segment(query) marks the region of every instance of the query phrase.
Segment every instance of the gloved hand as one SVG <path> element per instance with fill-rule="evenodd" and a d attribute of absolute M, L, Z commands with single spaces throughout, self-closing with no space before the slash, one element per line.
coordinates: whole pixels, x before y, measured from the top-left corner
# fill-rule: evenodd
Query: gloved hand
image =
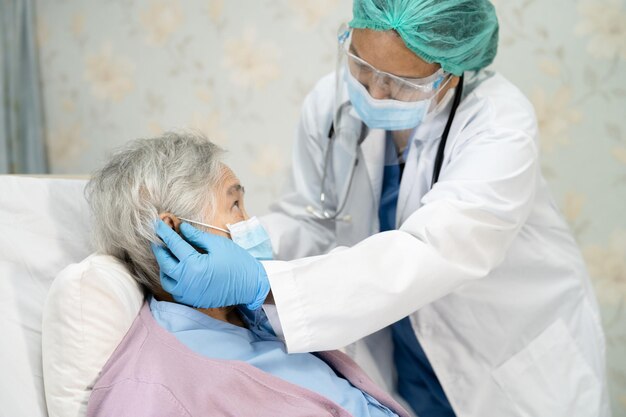
<path fill-rule="evenodd" d="M 270 290 L 269 282 L 264 268 L 252 255 L 229 239 L 216 235 L 203 232 L 186 223 L 180 224 L 180 230 L 186 241 L 160 219 L 156 225 L 156 232 L 168 248 L 152 243 L 151 247 L 160 267 L 160 278 L 163 289 L 171 294 L 176 301 L 195 307 L 206 308 L 216 308 L 241 304 L 245 304 L 250 310 L 258 309 L 263 303 Z M 206 255 L 199 253 L 191 244 L 206 251 Z"/>

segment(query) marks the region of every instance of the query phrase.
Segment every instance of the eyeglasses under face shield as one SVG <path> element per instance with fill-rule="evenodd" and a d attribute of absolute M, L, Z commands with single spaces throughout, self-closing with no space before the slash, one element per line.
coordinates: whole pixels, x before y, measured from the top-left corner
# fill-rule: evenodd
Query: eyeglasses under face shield
<path fill-rule="evenodd" d="M 358 56 L 351 47 L 352 33 L 352 29 L 343 23 L 338 32 L 339 52 L 340 54 L 339 59 L 346 62 L 345 65 L 355 79 L 357 80 L 371 92 L 371 88 L 375 86 L 386 93 L 386 98 L 407 102 L 424 100 L 429 99 L 438 93 L 440 87 L 444 82 L 447 83 L 451 78 L 451 74 L 446 72 L 441 68 L 431 75 L 423 78 L 410 78 L 400 77 L 377 69 Z M 343 64 L 339 67 L 343 70 Z"/>

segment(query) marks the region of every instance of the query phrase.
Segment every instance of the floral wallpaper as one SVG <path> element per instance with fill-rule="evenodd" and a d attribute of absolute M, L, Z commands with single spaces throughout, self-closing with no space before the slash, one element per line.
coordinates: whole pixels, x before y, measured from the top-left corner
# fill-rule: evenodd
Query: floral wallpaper
<path fill-rule="evenodd" d="M 261 215 L 280 193 L 289 169 L 292 142 L 302 100 L 319 77 L 333 70 L 336 53 L 335 35 L 340 23 L 351 19 L 351 0 L 136 0 L 37 0 L 38 38 L 44 92 L 48 147 L 53 174 L 86 174 L 103 163 L 112 149 L 133 138 L 154 136 L 167 129 L 186 127 L 198 129 L 229 150 L 228 161 L 247 187 L 249 211 Z M 615 416 L 626 415 L 626 44 L 626 0 L 494 0 L 501 24 L 501 38 L 498 58 L 492 66 L 518 85 L 533 102 L 539 119 L 544 174 L 576 236 L 587 261 L 601 306 L 607 339 L 610 385 Z"/>

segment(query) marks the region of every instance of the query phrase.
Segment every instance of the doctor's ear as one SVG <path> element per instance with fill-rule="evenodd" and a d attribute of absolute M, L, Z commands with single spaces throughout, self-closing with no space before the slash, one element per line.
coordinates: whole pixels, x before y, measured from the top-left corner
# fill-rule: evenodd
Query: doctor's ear
<path fill-rule="evenodd" d="M 180 233 L 180 228 L 179 230 L 180 225 L 182 222 L 174 215 L 170 213 L 166 212 L 159 214 L 159 218 L 171 228 L 178 233 Z"/>

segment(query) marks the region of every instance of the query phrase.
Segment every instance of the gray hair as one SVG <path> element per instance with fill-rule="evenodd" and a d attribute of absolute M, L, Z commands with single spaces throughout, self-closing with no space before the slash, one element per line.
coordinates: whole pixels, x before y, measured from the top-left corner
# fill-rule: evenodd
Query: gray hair
<path fill-rule="evenodd" d="M 170 212 L 178 216 L 193 219 L 201 219 L 214 208 L 214 190 L 224 171 L 225 166 L 220 159 L 224 151 L 200 134 L 188 132 L 179 133 L 169 132 L 157 138 L 134 140 L 114 154 L 104 168 L 94 173 L 86 188 L 86 195 L 92 211 L 94 242 L 96 249 L 102 253 L 112 255 L 125 263 L 136 280 L 150 292 L 157 292 L 161 289 L 158 265 L 150 247 L 150 242 L 160 242 L 153 228 L 160 212 Z"/>

